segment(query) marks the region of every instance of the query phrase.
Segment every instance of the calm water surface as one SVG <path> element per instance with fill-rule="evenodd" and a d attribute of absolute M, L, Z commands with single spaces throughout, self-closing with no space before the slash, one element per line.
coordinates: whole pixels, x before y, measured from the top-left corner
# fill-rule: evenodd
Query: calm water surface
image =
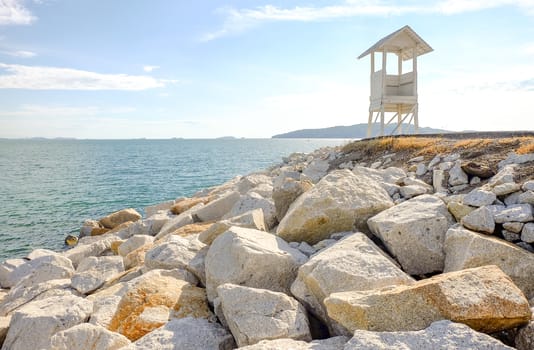
<path fill-rule="evenodd" d="M 0 261 L 6 258 L 21 257 L 34 248 L 63 249 L 63 238 L 70 233 L 77 234 L 84 220 L 91 218 L 96 219 L 111 212 L 129 207 L 142 211 L 142 207 L 182 196 L 189 196 L 200 189 L 220 184 L 237 175 L 245 175 L 281 162 L 282 157 L 294 152 L 310 152 L 318 148 L 343 144 L 345 140 L 311 139 L 244 139 L 178 140 L 0 140 Z"/>

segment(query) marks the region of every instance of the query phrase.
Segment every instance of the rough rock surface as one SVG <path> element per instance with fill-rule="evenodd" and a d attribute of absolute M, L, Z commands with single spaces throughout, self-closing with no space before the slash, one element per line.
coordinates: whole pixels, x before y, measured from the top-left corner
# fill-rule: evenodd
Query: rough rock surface
<path fill-rule="evenodd" d="M 88 323 L 84 323 L 79 325 L 78 325 L 57 333 L 51 338 L 51 350 L 78 350 L 99 349 L 114 350 L 119 349 L 130 344 L 130 341 L 125 337 L 117 333 L 108 330 L 100 326 L 93 325 Z"/>
<path fill-rule="evenodd" d="M 224 318 L 230 329 L 239 347 L 254 344 L 262 340 L 269 339 L 289 338 L 310 341 L 311 336 L 305 309 L 294 299 L 283 293 L 266 290 L 240 286 L 232 284 L 223 284 L 216 289 Z"/>
<path fill-rule="evenodd" d="M 487 265 L 497 265 L 507 274 L 529 299 L 534 297 L 534 258 L 534 254 L 527 251 L 505 241 L 497 238 L 479 234 L 461 227 L 453 227 L 447 231 L 444 248 L 446 256 L 445 263 L 445 272 L 455 271 Z"/>
<path fill-rule="evenodd" d="M 495 193 L 478 188 L 476 188 L 467 194 L 463 199 L 463 204 L 476 207 L 481 207 L 487 205 L 491 205 L 496 199 Z"/>
<path fill-rule="evenodd" d="M 95 290 L 118 274 L 124 272 L 124 266 L 122 257 L 118 256 L 104 256 L 102 257 L 89 257 L 82 260 L 77 269 L 75 274 L 72 277 L 72 286 L 81 293 L 86 294 Z"/>
<path fill-rule="evenodd" d="M 461 220 L 462 225 L 466 227 L 475 231 L 490 234 L 494 232 L 495 228 L 495 223 L 494 219 L 493 214 L 487 207 L 480 207 L 463 217 Z"/>
<path fill-rule="evenodd" d="M 219 220 L 232 209 L 232 208 L 241 197 L 240 193 L 237 191 L 233 191 L 221 197 L 216 199 L 201 207 L 195 210 L 193 210 L 191 214 L 199 220 L 204 222 L 208 221 Z"/>
<path fill-rule="evenodd" d="M 109 229 L 113 229 L 121 224 L 131 221 L 134 222 L 142 218 L 141 216 L 135 209 L 130 208 L 124 209 L 110 214 L 104 217 L 99 220 L 100 224 Z"/>
<path fill-rule="evenodd" d="M 187 282 L 168 275 L 145 274 L 138 279 L 122 298 L 108 329 L 121 333 L 134 342 L 144 335 L 166 323 L 171 316 L 175 318 L 193 317 L 204 318 L 213 317 L 207 306 L 206 295 L 204 289 L 193 286 Z"/>
<path fill-rule="evenodd" d="M 50 339 L 53 334 L 84 322 L 88 319 L 92 310 L 92 302 L 82 298 L 74 296 L 65 296 L 61 297 L 53 297 L 37 301 L 30 303 L 13 313 L 9 330 L 1 350 L 49 349 L 50 345 Z"/>
<path fill-rule="evenodd" d="M 417 349 L 450 350 L 448 349 L 463 350 L 481 349 L 492 350 L 511 350 L 512 348 L 485 334 L 477 332 L 465 325 L 444 320 L 432 323 L 429 327 L 423 330 L 416 331 L 394 332 L 385 332 L 359 331 L 355 332 L 353 338 L 345 345 L 344 350 L 377 350 Z"/>
<path fill-rule="evenodd" d="M 290 339 L 265 340 L 253 345 L 242 347 L 243 350 L 279 350 L 283 349 L 298 350 L 343 350 L 345 345 L 349 339 L 348 337 L 340 336 L 339 336 L 321 340 L 315 340 L 311 342 L 308 342 Z"/>
<path fill-rule="evenodd" d="M 515 338 L 515 345 L 518 350 L 530 350 L 534 349 L 534 321 L 531 321 L 525 326 L 519 329 Z"/>
<path fill-rule="evenodd" d="M 299 268 L 297 277 L 291 288 L 292 294 L 303 303 L 318 317 L 324 322 L 330 323 L 323 306 L 323 300 L 331 294 L 337 292 L 356 290 L 366 290 L 399 284 L 411 284 L 414 280 L 407 275 L 368 238 L 363 233 L 355 233 L 349 235 L 327 248 L 312 256 L 309 261 Z"/>
<path fill-rule="evenodd" d="M 146 269 L 166 269 L 183 268 L 187 267 L 189 263 L 202 248 L 203 248 L 204 244 L 193 238 L 185 238 L 177 236 L 172 236 L 168 242 L 159 245 L 146 252 L 145 259 L 145 263 Z"/>
<path fill-rule="evenodd" d="M 291 204 L 303 193 L 307 191 L 313 187 L 312 183 L 308 181 L 301 181 L 294 179 L 290 177 L 286 177 L 278 182 L 275 181 L 272 197 L 274 202 L 275 208 L 275 216 L 279 222 L 281 221 L 287 212 Z"/>
<path fill-rule="evenodd" d="M 516 327 L 530 321 L 531 314 L 527 299 L 504 272 L 494 265 L 476 268 L 442 274 L 415 283 L 409 286 L 399 286 L 368 291 L 334 293 L 324 301 L 329 316 L 352 332 L 358 329 L 377 331 L 401 331 L 420 330 L 429 326 L 432 322 L 445 319 L 466 324 L 476 330 L 491 333 Z"/>
<path fill-rule="evenodd" d="M 292 248 L 282 239 L 274 235 L 261 231 L 236 227 L 231 227 L 230 229 L 215 239 L 207 253 L 205 264 L 206 268 L 206 286 L 208 298 L 211 302 L 216 296 L 216 289 L 220 284 L 230 283 L 288 293 L 291 284 L 296 276 L 298 267 L 307 261 L 307 257 L 296 249 Z"/>
<path fill-rule="evenodd" d="M 210 245 L 216 237 L 225 232 L 231 227 L 234 226 L 256 229 L 256 230 L 267 231 L 262 208 L 258 208 L 234 217 L 216 222 L 207 229 L 199 234 L 198 240 L 206 244 Z"/>
<path fill-rule="evenodd" d="M 142 246 L 146 244 L 151 243 L 154 241 L 154 237 L 147 235 L 134 235 L 127 240 L 118 246 L 118 254 L 122 256 L 123 257 L 127 256 L 129 253 Z"/>
<path fill-rule="evenodd" d="M 303 194 L 291 205 L 287 213 L 280 223 L 277 229 L 277 234 L 288 241 L 305 241 L 310 244 L 315 244 L 335 232 L 351 231 L 355 228 L 365 231 L 369 231 L 366 223 L 368 218 L 383 210 L 392 206 L 393 202 L 385 190 L 381 187 L 379 183 L 370 177 L 358 176 L 346 169 L 333 171 L 320 180 L 316 186 Z"/>
<path fill-rule="evenodd" d="M 69 278 L 74 274 L 74 267 L 70 260 L 56 253 L 53 254 L 40 256 L 16 267 L 9 275 L 6 286 L 12 287 L 22 283 L 26 286 L 29 286 L 50 280 Z"/>
<path fill-rule="evenodd" d="M 381 239 L 390 251 L 398 260 L 406 273 L 413 275 L 429 273 L 443 270 L 445 256 L 443 250 L 443 243 L 447 230 L 453 224 L 453 219 L 443 201 L 437 197 L 430 195 L 421 195 L 384 211 L 369 219 L 368 224 L 371 232 Z"/>
<path fill-rule="evenodd" d="M 122 350 L 150 350 L 154 349 L 163 350 L 196 350 L 200 349 L 231 350 L 236 346 L 231 335 L 221 326 L 203 319 L 187 317 L 188 318 L 174 319 L 165 324 L 164 326 L 153 331 Z"/>
<path fill-rule="evenodd" d="M 241 215 L 252 210 L 260 208 L 263 212 L 266 228 L 273 228 L 276 222 L 275 211 L 275 205 L 272 199 L 268 199 L 264 198 L 260 195 L 254 192 L 249 193 L 241 196 L 228 213 L 223 216 L 224 219 L 227 219 Z"/>

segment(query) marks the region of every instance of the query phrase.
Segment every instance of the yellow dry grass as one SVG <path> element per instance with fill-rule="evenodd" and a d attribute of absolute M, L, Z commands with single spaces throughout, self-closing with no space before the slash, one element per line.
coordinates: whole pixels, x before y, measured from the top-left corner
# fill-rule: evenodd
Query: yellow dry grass
<path fill-rule="evenodd" d="M 489 145 L 493 142 L 491 139 L 465 139 L 467 140 L 462 140 L 456 141 L 452 147 L 453 150 L 460 150 L 472 148 L 478 148 L 485 147 Z"/>
<path fill-rule="evenodd" d="M 523 154 L 534 153 L 534 140 L 533 140 L 528 143 L 522 144 L 516 151 L 517 154 Z"/>
<path fill-rule="evenodd" d="M 395 152 L 406 151 L 417 151 L 417 155 L 422 155 L 433 154 L 443 152 L 446 148 L 441 145 L 441 138 L 405 137 L 398 137 L 396 138 L 390 137 L 375 139 L 372 140 L 358 141 L 345 145 L 342 149 L 344 153 L 357 152 L 361 152 L 365 154 L 374 154 L 385 151 L 391 151 Z"/>

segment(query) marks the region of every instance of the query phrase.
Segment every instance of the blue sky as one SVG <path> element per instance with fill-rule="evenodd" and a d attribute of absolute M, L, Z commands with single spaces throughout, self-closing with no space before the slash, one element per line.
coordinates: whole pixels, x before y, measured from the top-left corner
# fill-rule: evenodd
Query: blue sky
<path fill-rule="evenodd" d="M 369 89 L 369 57 L 359 60 L 355 58 L 382 37 L 408 24 L 435 50 L 419 59 L 420 125 L 457 130 L 534 130 L 534 0 L 336 0 L 279 1 L 63 0 L 0 0 L 0 137 L 157 138 L 181 137 L 196 138 L 228 136 L 245 137 L 265 137 L 297 129 L 366 123 Z"/>

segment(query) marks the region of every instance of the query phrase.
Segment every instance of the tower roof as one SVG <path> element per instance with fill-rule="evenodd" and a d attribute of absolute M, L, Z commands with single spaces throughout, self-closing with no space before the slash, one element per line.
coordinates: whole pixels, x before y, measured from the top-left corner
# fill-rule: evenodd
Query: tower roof
<path fill-rule="evenodd" d="M 409 26 L 407 25 L 381 39 L 358 57 L 360 59 L 371 53 L 376 51 L 397 53 L 397 55 L 401 54 L 403 60 L 407 60 L 412 59 L 413 53 L 411 48 L 416 47 L 416 57 L 430 52 L 434 50 Z"/>

